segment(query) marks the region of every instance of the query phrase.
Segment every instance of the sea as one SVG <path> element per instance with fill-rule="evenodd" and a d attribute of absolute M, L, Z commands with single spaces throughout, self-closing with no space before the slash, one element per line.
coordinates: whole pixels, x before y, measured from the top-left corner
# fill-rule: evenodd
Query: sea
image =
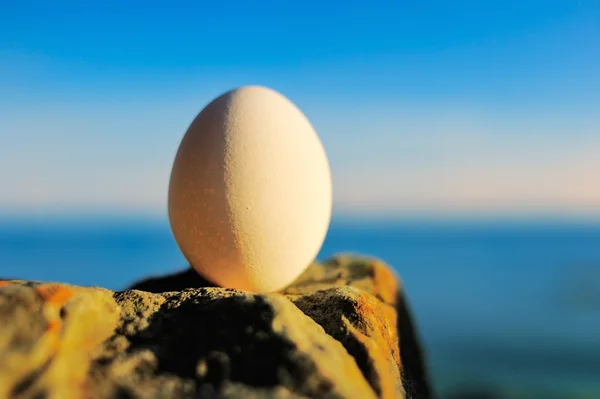
<path fill-rule="evenodd" d="M 338 219 L 333 221 L 319 256 L 323 260 L 336 253 L 354 253 L 378 258 L 390 264 L 401 278 L 421 336 L 434 389 L 441 398 L 600 399 L 600 223 L 541 221 L 483 222 L 479 221 L 357 220 Z M 182 270 L 187 264 L 171 235 L 168 221 L 155 219 L 120 220 L 108 218 L 35 221 L 0 220 L 0 277 L 99 286 L 119 291 L 140 278 Z"/>

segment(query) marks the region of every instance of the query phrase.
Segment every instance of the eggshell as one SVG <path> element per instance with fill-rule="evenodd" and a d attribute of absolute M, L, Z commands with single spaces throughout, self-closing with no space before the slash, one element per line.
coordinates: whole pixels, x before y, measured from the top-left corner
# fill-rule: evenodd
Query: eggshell
<path fill-rule="evenodd" d="M 316 133 L 303 113 L 285 97 L 270 89 L 258 86 L 247 86 L 225 93 L 206 106 L 190 125 L 181 143 L 174 162 L 169 189 L 169 218 L 174 236 L 181 250 L 194 269 L 211 281 L 221 286 L 260 292 L 268 292 L 278 290 L 293 282 L 315 258 L 321 247 L 329 226 L 332 204 L 331 174 L 325 151 Z"/>

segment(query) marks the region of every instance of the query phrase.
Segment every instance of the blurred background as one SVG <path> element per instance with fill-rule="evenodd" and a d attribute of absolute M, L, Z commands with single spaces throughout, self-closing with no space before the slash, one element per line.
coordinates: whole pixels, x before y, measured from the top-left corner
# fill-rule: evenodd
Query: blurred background
<path fill-rule="evenodd" d="M 0 277 L 58 281 L 120 289 L 144 275 L 170 272 L 186 265 L 170 233 L 166 212 L 167 184 L 176 149 L 192 118 L 214 97 L 239 85 L 261 84 L 282 92 L 302 109 L 319 133 L 330 159 L 334 188 L 334 220 L 319 258 L 344 250 L 376 256 L 393 265 L 404 281 L 426 347 L 435 389 L 442 398 L 599 398 L 600 394 L 600 7 L 599 1 L 432 1 L 175 2 L 162 7 L 146 1 L 88 3 L 0 0 Z"/>

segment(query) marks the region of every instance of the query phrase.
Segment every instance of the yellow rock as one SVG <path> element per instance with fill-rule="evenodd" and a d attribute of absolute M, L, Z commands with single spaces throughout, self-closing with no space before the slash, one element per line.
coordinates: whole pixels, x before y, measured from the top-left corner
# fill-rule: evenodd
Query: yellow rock
<path fill-rule="evenodd" d="M 146 280 L 125 291 L 114 292 L 99 288 L 0 280 L 0 398 L 105 398 L 118 397 L 141 398 L 358 398 L 430 398 L 420 347 L 399 281 L 385 264 L 376 260 L 341 255 L 323 264 L 314 264 L 293 284 L 280 293 L 256 294 L 213 286 L 190 269 L 174 275 Z"/>

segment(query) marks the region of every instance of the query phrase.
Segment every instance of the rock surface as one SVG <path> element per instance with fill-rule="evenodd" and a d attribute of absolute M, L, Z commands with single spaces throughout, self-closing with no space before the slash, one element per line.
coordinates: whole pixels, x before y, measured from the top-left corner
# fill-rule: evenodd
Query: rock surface
<path fill-rule="evenodd" d="M 316 398 L 431 398 L 418 340 L 399 281 L 387 266 L 377 260 L 339 255 L 324 264 L 314 264 L 293 284 L 282 292 L 261 295 L 213 286 L 190 269 L 170 276 L 150 279 L 137 283 L 129 291 L 113 292 L 100 288 L 18 281 L 0 281 L 0 397 L 47 398 Z"/>

